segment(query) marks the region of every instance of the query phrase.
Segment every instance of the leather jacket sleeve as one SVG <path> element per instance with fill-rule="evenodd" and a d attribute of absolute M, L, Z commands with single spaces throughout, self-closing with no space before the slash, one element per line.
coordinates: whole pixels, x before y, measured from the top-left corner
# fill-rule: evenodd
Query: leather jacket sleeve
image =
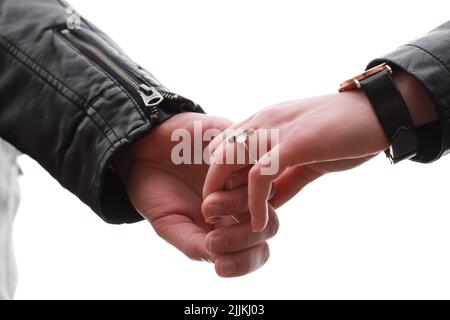
<path fill-rule="evenodd" d="M 130 223 L 142 219 L 130 203 L 123 185 L 108 164 L 116 151 L 132 143 L 150 131 L 152 127 L 180 112 L 202 112 L 201 108 L 189 100 L 171 92 L 156 80 L 154 76 L 131 60 L 112 40 L 85 19 L 73 19 L 74 12 L 61 0 L 0 0 L 0 137 L 4 139 L 39 162 L 60 184 L 76 195 L 103 219 L 110 223 Z"/>
<path fill-rule="evenodd" d="M 450 20 L 422 37 L 421 37 L 403 46 L 381 58 L 373 60 L 369 65 L 368 69 L 383 62 L 387 62 L 394 67 L 400 68 L 414 77 L 421 82 L 428 92 L 434 103 L 439 115 L 439 121 L 417 128 L 419 144 L 418 151 L 418 156 L 411 160 L 425 163 L 433 161 L 439 158 L 450 150 Z"/>

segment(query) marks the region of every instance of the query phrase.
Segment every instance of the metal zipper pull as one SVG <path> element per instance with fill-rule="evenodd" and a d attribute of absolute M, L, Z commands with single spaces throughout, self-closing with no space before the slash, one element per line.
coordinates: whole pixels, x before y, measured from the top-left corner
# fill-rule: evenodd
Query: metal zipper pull
<path fill-rule="evenodd" d="M 146 106 L 150 107 L 155 106 L 160 104 L 164 98 L 163 97 L 156 89 L 145 84 L 141 84 L 139 87 L 139 92 Z"/>
<path fill-rule="evenodd" d="M 164 98 L 156 89 L 145 84 L 141 84 L 138 91 L 145 105 L 146 106 L 150 108 L 150 115 L 149 115 L 151 119 L 158 119 L 159 117 L 159 110 L 157 106 L 164 100 Z"/>
<path fill-rule="evenodd" d="M 157 107 L 163 100 L 164 98 L 156 89 L 145 84 L 141 84 L 139 87 L 139 93 L 143 100 L 145 105 L 150 108 L 150 115 L 149 115 L 151 119 L 158 119 L 159 117 L 159 110 Z"/>

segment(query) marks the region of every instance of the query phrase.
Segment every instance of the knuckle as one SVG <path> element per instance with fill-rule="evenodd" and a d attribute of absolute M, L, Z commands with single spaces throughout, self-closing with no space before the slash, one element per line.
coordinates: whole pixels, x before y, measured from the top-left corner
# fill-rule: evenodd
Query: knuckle
<path fill-rule="evenodd" d="M 253 250 L 253 252 L 247 256 L 247 267 L 249 271 L 255 270 L 258 267 L 259 263 L 259 255 L 257 251 L 258 250 Z"/>
<path fill-rule="evenodd" d="M 252 246 L 254 242 L 253 237 L 253 232 L 249 232 L 248 234 L 247 232 L 243 240 L 243 245 L 244 243 L 245 248 L 248 248 Z"/>
<path fill-rule="evenodd" d="M 163 218 L 158 218 L 160 219 L 155 219 L 151 221 L 153 228 L 158 236 L 162 238 L 165 238 L 167 233 L 169 229 Z"/>
<path fill-rule="evenodd" d="M 270 257 L 270 249 L 268 243 L 266 242 L 263 247 L 264 254 L 264 258 L 263 263 L 266 263 Z"/>
<path fill-rule="evenodd" d="M 263 108 L 259 114 L 266 117 L 268 116 L 273 117 L 274 114 L 278 114 L 275 112 L 279 112 L 279 109 L 275 106 L 270 106 Z"/>
<path fill-rule="evenodd" d="M 223 144 L 219 144 L 213 149 L 215 150 L 211 150 L 210 163 L 212 165 L 220 165 L 225 163 L 224 161 L 226 158 L 227 153 L 226 150 L 226 146 Z"/>
<path fill-rule="evenodd" d="M 258 165 L 255 165 L 249 172 L 248 176 L 249 182 L 254 182 L 258 181 L 261 177 L 261 173 Z"/>
<path fill-rule="evenodd" d="M 198 251 L 195 248 L 190 247 L 186 248 L 186 249 L 184 253 L 190 260 L 197 261 L 201 260 L 201 256 Z"/>
<path fill-rule="evenodd" d="M 279 221 L 279 220 L 276 214 L 275 214 L 271 217 L 271 221 L 269 225 L 269 238 L 271 238 L 275 236 L 278 233 L 280 224 Z"/>
<path fill-rule="evenodd" d="M 250 118 L 251 121 L 254 122 L 258 123 L 264 118 L 265 114 L 265 108 L 261 110 L 252 116 Z"/>

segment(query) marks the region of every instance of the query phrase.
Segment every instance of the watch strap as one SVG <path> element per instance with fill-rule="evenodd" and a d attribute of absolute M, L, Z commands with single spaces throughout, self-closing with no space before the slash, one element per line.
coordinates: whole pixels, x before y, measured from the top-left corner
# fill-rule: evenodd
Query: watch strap
<path fill-rule="evenodd" d="M 360 81 L 361 87 L 370 102 L 383 129 L 390 145 L 390 149 L 385 152 L 394 164 L 402 160 L 411 158 L 416 155 L 418 146 L 417 137 L 414 124 L 406 104 L 397 86 L 391 76 L 391 73 L 387 68 Z"/>

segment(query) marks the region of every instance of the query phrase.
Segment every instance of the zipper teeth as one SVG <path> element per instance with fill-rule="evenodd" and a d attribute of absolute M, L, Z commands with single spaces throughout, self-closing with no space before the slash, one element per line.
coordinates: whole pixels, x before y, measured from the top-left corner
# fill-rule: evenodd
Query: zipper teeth
<path fill-rule="evenodd" d="M 92 45 L 76 37 L 70 33 L 67 33 L 72 39 L 81 45 L 88 50 L 95 56 L 109 67 L 115 73 L 131 86 L 131 87 L 137 91 L 140 91 L 140 84 L 126 73 L 122 68 L 115 63 L 100 50 Z"/>
<path fill-rule="evenodd" d="M 108 67 L 114 73 L 125 82 L 134 90 L 142 94 L 144 92 L 141 86 L 145 84 L 138 81 L 119 65 L 116 63 L 98 48 L 69 31 L 65 30 L 62 33 L 78 44 L 84 48 Z M 170 92 L 159 90 L 156 91 L 162 98 L 174 101 L 176 101 L 182 98 L 178 95 Z M 159 109 L 156 105 L 149 105 L 150 115 L 149 113 L 151 119 L 158 119 L 160 114 Z M 153 85 L 151 88 L 154 90 Z"/>
<path fill-rule="evenodd" d="M 178 95 L 165 92 L 161 91 L 160 92 L 160 93 L 163 97 L 167 99 L 174 100 L 178 99 L 179 97 Z"/>

